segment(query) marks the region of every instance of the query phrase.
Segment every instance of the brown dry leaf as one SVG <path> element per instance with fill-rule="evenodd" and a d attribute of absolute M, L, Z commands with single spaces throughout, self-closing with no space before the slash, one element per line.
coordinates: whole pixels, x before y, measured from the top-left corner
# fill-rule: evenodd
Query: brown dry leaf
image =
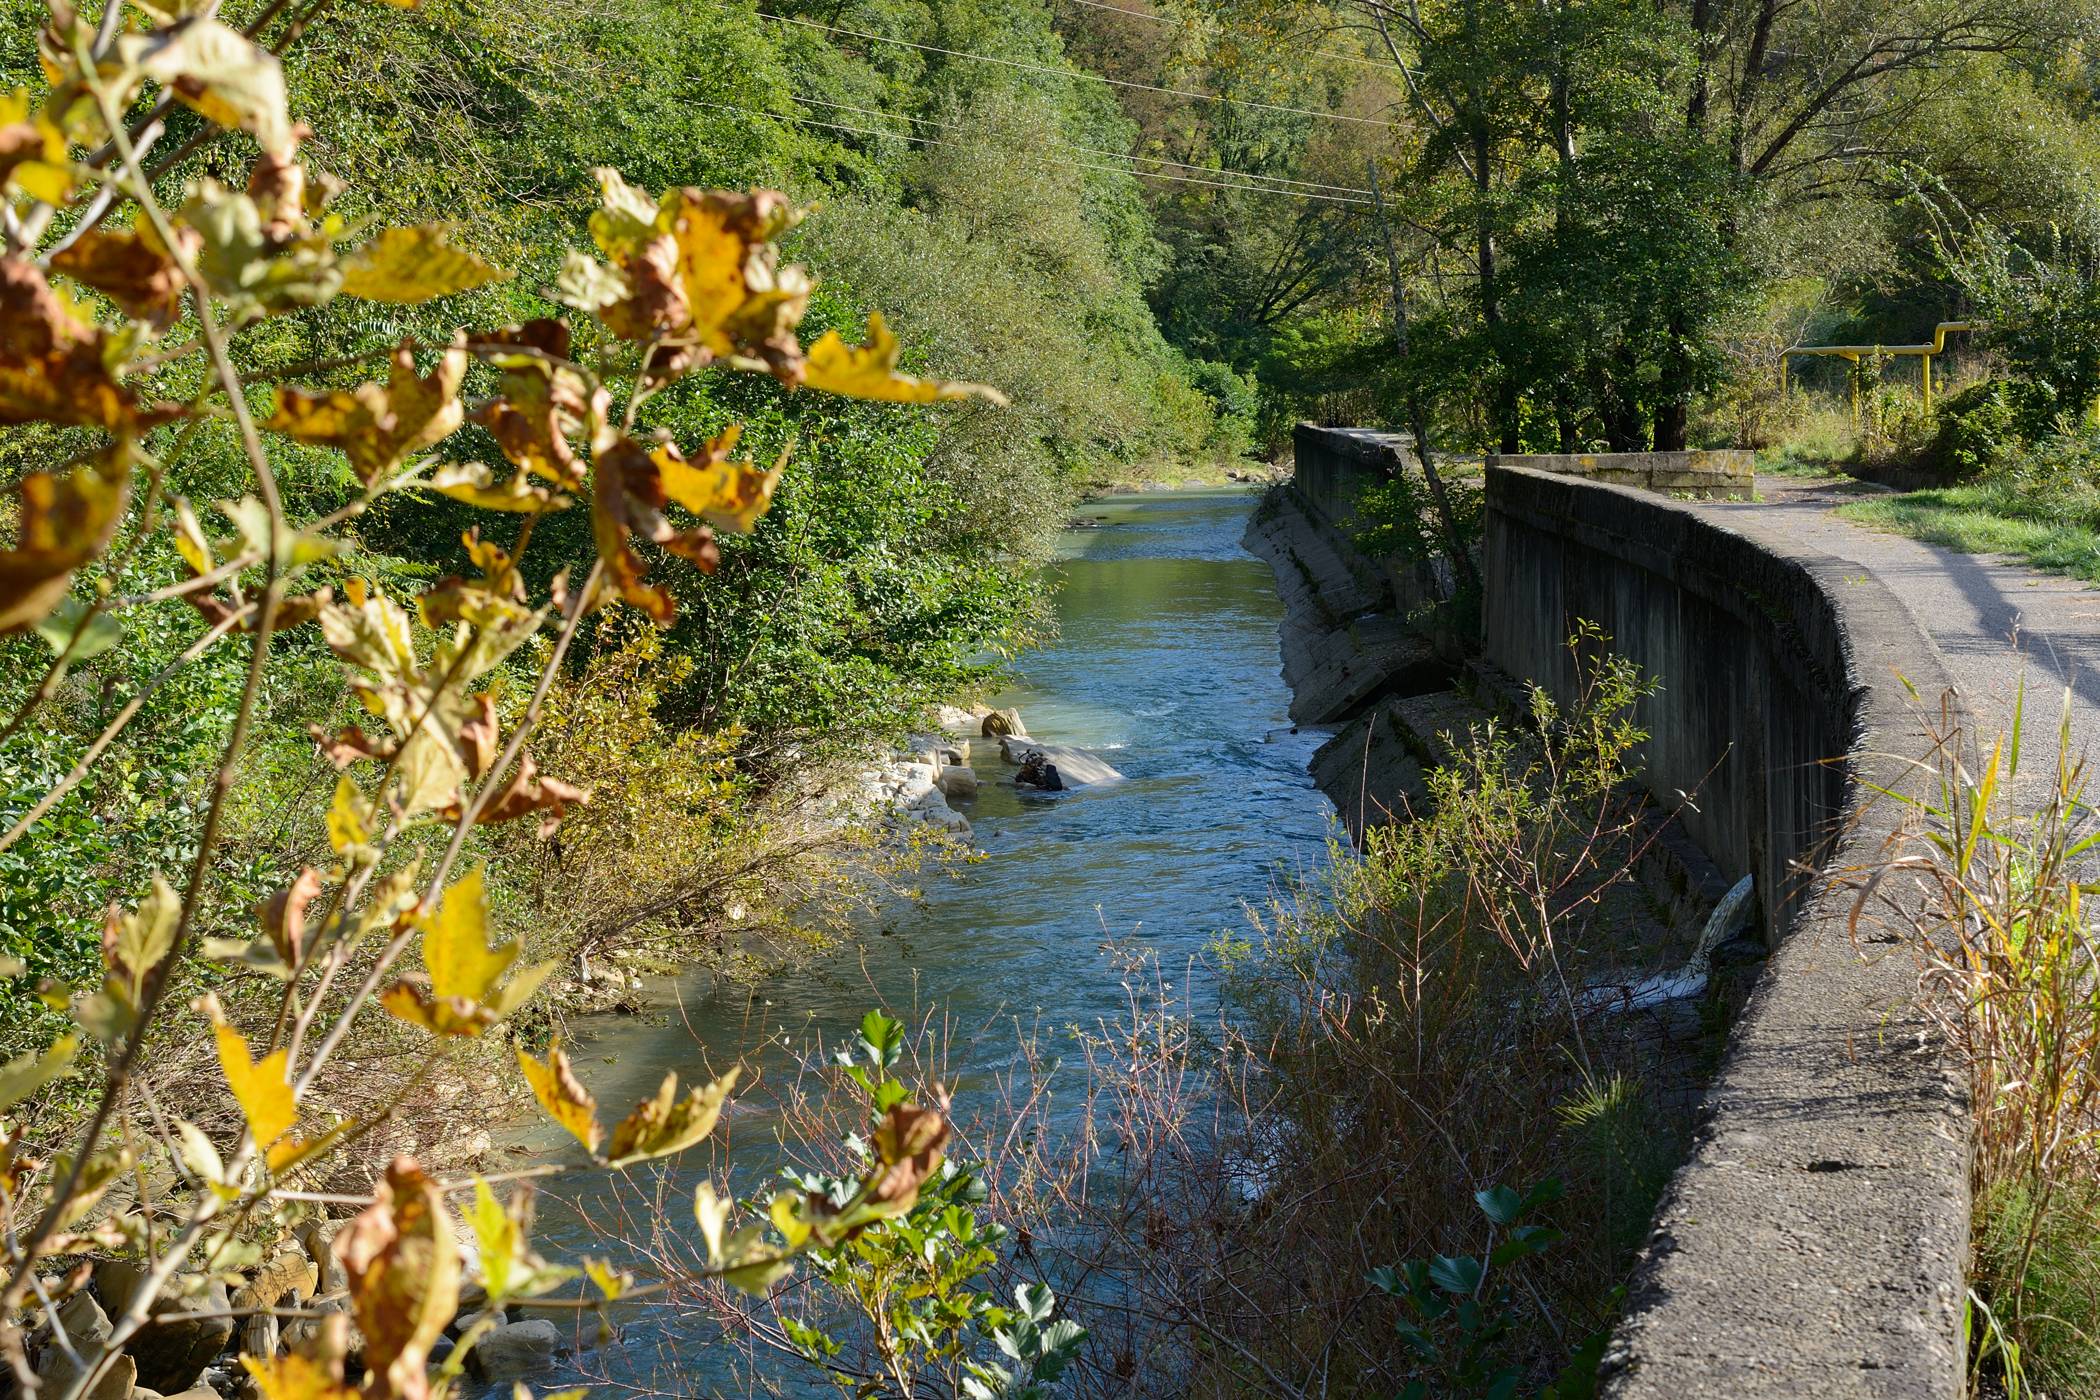
<path fill-rule="evenodd" d="M 51 268 L 107 295 L 129 315 L 149 323 L 156 331 L 165 329 L 180 313 L 181 296 L 185 285 L 176 262 L 148 224 L 141 224 L 137 229 L 112 232 L 96 228 L 52 259 Z"/>
<path fill-rule="evenodd" d="M 0 425 L 45 421 L 57 424 L 95 427 L 129 438 L 176 415 L 172 408 L 139 409 L 133 394 L 113 374 L 110 361 L 115 358 L 102 331 L 77 320 L 50 286 L 43 273 L 24 259 L 0 257 Z"/>
<path fill-rule="evenodd" d="M 704 1139 L 714 1128 L 729 1094 L 740 1076 L 740 1069 L 734 1068 L 702 1089 L 691 1090 L 683 1101 L 677 1099 L 677 1073 L 667 1073 L 655 1096 L 638 1104 L 613 1130 L 607 1156 L 608 1164 L 616 1168 L 680 1152 Z"/>
<path fill-rule="evenodd" d="M 92 467 L 79 469 L 63 479 L 39 471 L 26 475 L 18 485 L 19 513 L 18 539 L 12 548 L 0 548 L 0 635 L 21 630 L 41 621 L 67 596 L 73 572 L 103 552 L 121 516 L 127 496 L 131 457 L 121 445 Z"/>
<path fill-rule="evenodd" d="M 903 403 L 927 403 L 980 397 L 1000 406 L 1007 402 L 1004 395 L 986 385 L 916 378 L 896 371 L 901 345 L 889 330 L 879 312 L 869 313 L 866 346 L 849 347 L 836 330 L 829 331 L 810 349 L 802 382 L 805 386 L 848 397 Z"/>
<path fill-rule="evenodd" d="M 483 809 L 477 820 L 478 824 L 490 825 L 508 822 L 535 812 L 544 813 L 537 833 L 543 839 L 554 834 L 570 805 L 587 805 L 591 798 L 589 792 L 558 779 L 540 774 L 530 754 L 522 754 L 514 774 L 504 787 Z"/>
<path fill-rule="evenodd" d="M 257 914 L 263 930 L 285 965 L 295 969 L 301 965 L 305 954 L 305 918 L 307 908 L 321 892 L 322 882 L 319 872 L 311 867 L 305 867 L 290 887 L 280 891 L 257 907 Z"/>
<path fill-rule="evenodd" d="M 457 996 L 439 997 L 431 993 L 427 976 L 411 973 L 383 990 L 377 998 L 381 1007 L 396 1018 L 418 1026 L 437 1036 L 475 1038 L 500 1020 L 494 1009 Z"/>
<path fill-rule="evenodd" d="M 675 605 L 666 589 L 643 581 L 647 566 L 633 548 L 630 537 L 637 535 L 694 561 L 703 571 L 711 574 L 720 562 L 712 531 L 703 526 L 687 531 L 678 531 L 662 513 L 667 500 L 658 459 L 625 434 L 615 434 L 596 451 L 593 487 L 593 525 L 595 542 L 613 588 L 625 601 L 644 610 L 660 625 L 667 625 L 675 615 Z"/>
<path fill-rule="evenodd" d="M 459 427 L 465 413 L 457 395 L 468 365 L 468 355 L 460 343 L 447 348 L 428 377 L 416 374 L 412 342 L 405 338 L 393 353 L 388 383 L 367 383 L 354 390 L 314 394 L 288 387 L 279 387 L 277 409 L 264 425 L 301 441 L 335 447 L 344 452 L 359 479 L 368 485 L 399 467 L 410 455 L 437 445 Z"/>
<path fill-rule="evenodd" d="M 474 419 L 489 429 L 511 462 L 567 488 L 581 484 L 584 469 L 567 436 L 583 426 L 589 414 L 588 390 L 582 377 L 567 363 L 571 348 L 569 327 L 559 320 L 541 318 L 482 337 L 476 351 L 504 373 L 498 396 L 475 411 Z"/>
<path fill-rule="evenodd" d="M 603 1132 L 595 1117 L 595 1099 L 576 1078 L 569 1060 L 557 1040 L 549 1048 L 547 1060 L 543 1062 L 532 1057 L 521 1046 L 516 1049 L 517 1062 L 536 1098 L 553 1121 L 579 1141 L 591 1154 L 596 1155 Z"/>
<path fill-rule="evenodd" d="M 893 1105 L 876 1131 L 874 1143 L 883 1167 L 867 1200 L 885 1215 L 903 1215 L 915 1205 L 922 1185 L 939 1167 L 950 1129 L 946 1117 L 937 1110 L 909 1104 Z"/>
<path fill-rule="evenodd" d="M 457 1311 L 461 1261 L 439 1189 L 408 1156 L 396 1157 L 375 1189 L 373 1203 L 351 1221 L 335 1242 L 335 1253 L 346 1271 L 354 1316 L 365 1338 L 365 1362 L 371 1377 L 365 1393 L 372 1400 L 425 1400 L 432 1394 L 428 1376 L 429 1351 Z"/>

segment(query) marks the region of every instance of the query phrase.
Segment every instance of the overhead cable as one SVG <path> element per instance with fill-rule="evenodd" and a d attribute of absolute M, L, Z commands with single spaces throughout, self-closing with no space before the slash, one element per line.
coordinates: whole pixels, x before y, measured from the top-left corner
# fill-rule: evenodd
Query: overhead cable
<path fill-rule="evenodd" d="M 1124 175 L 1160 181 L 1271 195 L 1332 204 L 1368 206 L 1372 201 L 1258 185 L 1233 183 L 1094 163 L 1053 160 L 1041 155 L 1032 155 L 1037 164 L 1053 167 Z M 969 144 L 905 132 L 832 123 L 799 114 L 773 112 L 693 99 L 691 105 L 734 113 L 749 117 L 764 117 L 795 122 L 820 129 L 858 135 L 885 137 L 933 146 L 969 149 Z"/>
<path fill-rule="evenodd" d="M 761 12 L 759 18 L 782 24 L 797 26 L 841 36 L 1060 77 L 1083 79 L 1123 88 L 1147 91 L 1165 95 L 1356 124 L 1400 130 L 1401 124 L 1381 119 L 1318 110 L 1108 77 L 1100 74 L 963 51 L 824 24 L 810 20 Z"/>
<path fill-rule="evenodd" d="M 1143 163 L 1171 166 L 1203 174 L 1235 177 L 1274 184 L 1367 198 L 1372 193 L 1364 188 L 1329 184 L 1226 168 L 1205 166 L 1158 156 L 1150 156 L 1058 142 L 1057 148 L 1064 151 Z M 872 117 L 903 121 L 954 131 L 966 131 L 968 127 L 949 121 L 840 103 L 795 92 L 794 100 L 826 108 Z"/>

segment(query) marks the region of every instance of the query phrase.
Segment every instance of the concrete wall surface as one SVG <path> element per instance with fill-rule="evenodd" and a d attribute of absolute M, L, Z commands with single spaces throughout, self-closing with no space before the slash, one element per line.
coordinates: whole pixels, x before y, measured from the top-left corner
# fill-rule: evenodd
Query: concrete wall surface
<path fill-rule="evenodd" d="M 1755 453 L 1742 449 L 1634 452 L 1626 453 L 1488 455 L 1487 466 L 1506 466 L 1577 476 L 1598 481 L 1703 499 L 1750 499 L 1754 483 Z"/>
<path fill-rule="evenodd" d="M 1952 686 L 1938 652 L 1888 590 L 1854 565 L 1716 523 L 1691 506 L 1648 492 L 1563 474 L 1491 466 L 1486 479 L 1485 656 L 1505 671 L 1572 699 L 1577 668 L 1565 645 L 1578 620 L 1594 622 L 1663 688 L 1642 705 L 1644 779 L 1666 804 L 1691 794 L 1682 825 L 1729 876 L 1755 875 L 1771 953 L 1706 1095 L 1692 1152 L 1667 1191 L 1604 1367 L 1613 1400 L 1842 1400 L 1890 1397 L 1954 1400 L 1964 1392 L 1962 1322 L 1969 1213 L 1966 1108 L 1959 1079 L 1930 1050 L 1929 1025 L 1914 1004 L 1915 962 L 1852 937 L 1853 894 L 1814 874 L 1870 864 L 1896 828 L 1900 808 L 1870 791 L 1916 781 L 1902 757 L 1928 753 L 1925 715 Z"/>

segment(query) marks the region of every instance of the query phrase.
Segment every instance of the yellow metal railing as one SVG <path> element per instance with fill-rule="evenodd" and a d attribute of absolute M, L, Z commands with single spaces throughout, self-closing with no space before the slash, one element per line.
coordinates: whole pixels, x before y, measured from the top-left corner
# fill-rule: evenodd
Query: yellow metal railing
<path fill-rule="evenodd" d="M 1797 355 L 1832 356 L 1844 359 L 1856 367 L 1860 360 L 1869 356 L 1915 356 L 1921 359 L 1923 404 L 1928 413 L 1932 405 L 1932 358 L 1945 353 L 1946 335 L 1956 332 L 1972 332 L 1981 328 L 1980 322 L 1952 321 L 1937 324 L 1932 342 L 1906 345 L 1792 346 L 1779 353 L 1779 386 L 1783 399 L 1788 393 L 1788 357 Z M 1850 373 L 1852 425 L 1857 430 L 1860 420 L 1859 375 Z"/>

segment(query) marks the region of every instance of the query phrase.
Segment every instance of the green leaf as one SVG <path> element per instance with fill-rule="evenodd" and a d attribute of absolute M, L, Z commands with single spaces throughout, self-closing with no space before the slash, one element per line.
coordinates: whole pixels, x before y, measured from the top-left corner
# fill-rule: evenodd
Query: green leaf
<path fill-rule="evenodd" d="M 1499 1225 L 1510 1225 L 1521 1216 L 1526 1207 L 1526 1200 L 1514 1190 L 1504 1185 L 1499 1185 L 1475 1193 L 1475 1200 L 1490 1220 Z"/>
<path fill-rule="evenodd" d="M 1446 1256 L 1438 1255 L 1429 1264 L 1428 1273 L 1431 1281 L 1451 1294 L 1470 1295 L 1478 1289 L 1485 1275 L 1485 1267 L 1481 1260 L 1470 1256 Z"/>
<path fill-rule="evenodd" d="M 5 1112 L 46 1085 L 69 1074 L 80 1044 L 79 1037 L 65 1034 L 44 1051 L 25 1054 L 0 1066 L 0 1112 Z"/>
<path fill-rule="evenodd" d="M 124 639 L 123 629 L 116 619 L 106 612 L 91 612 L 91 604 L 69 595 L 48 615 L 35 625 L 35 630 L 56 655 L 64 655 L 74 662 L 86 661 L 105 652 Z"/>

